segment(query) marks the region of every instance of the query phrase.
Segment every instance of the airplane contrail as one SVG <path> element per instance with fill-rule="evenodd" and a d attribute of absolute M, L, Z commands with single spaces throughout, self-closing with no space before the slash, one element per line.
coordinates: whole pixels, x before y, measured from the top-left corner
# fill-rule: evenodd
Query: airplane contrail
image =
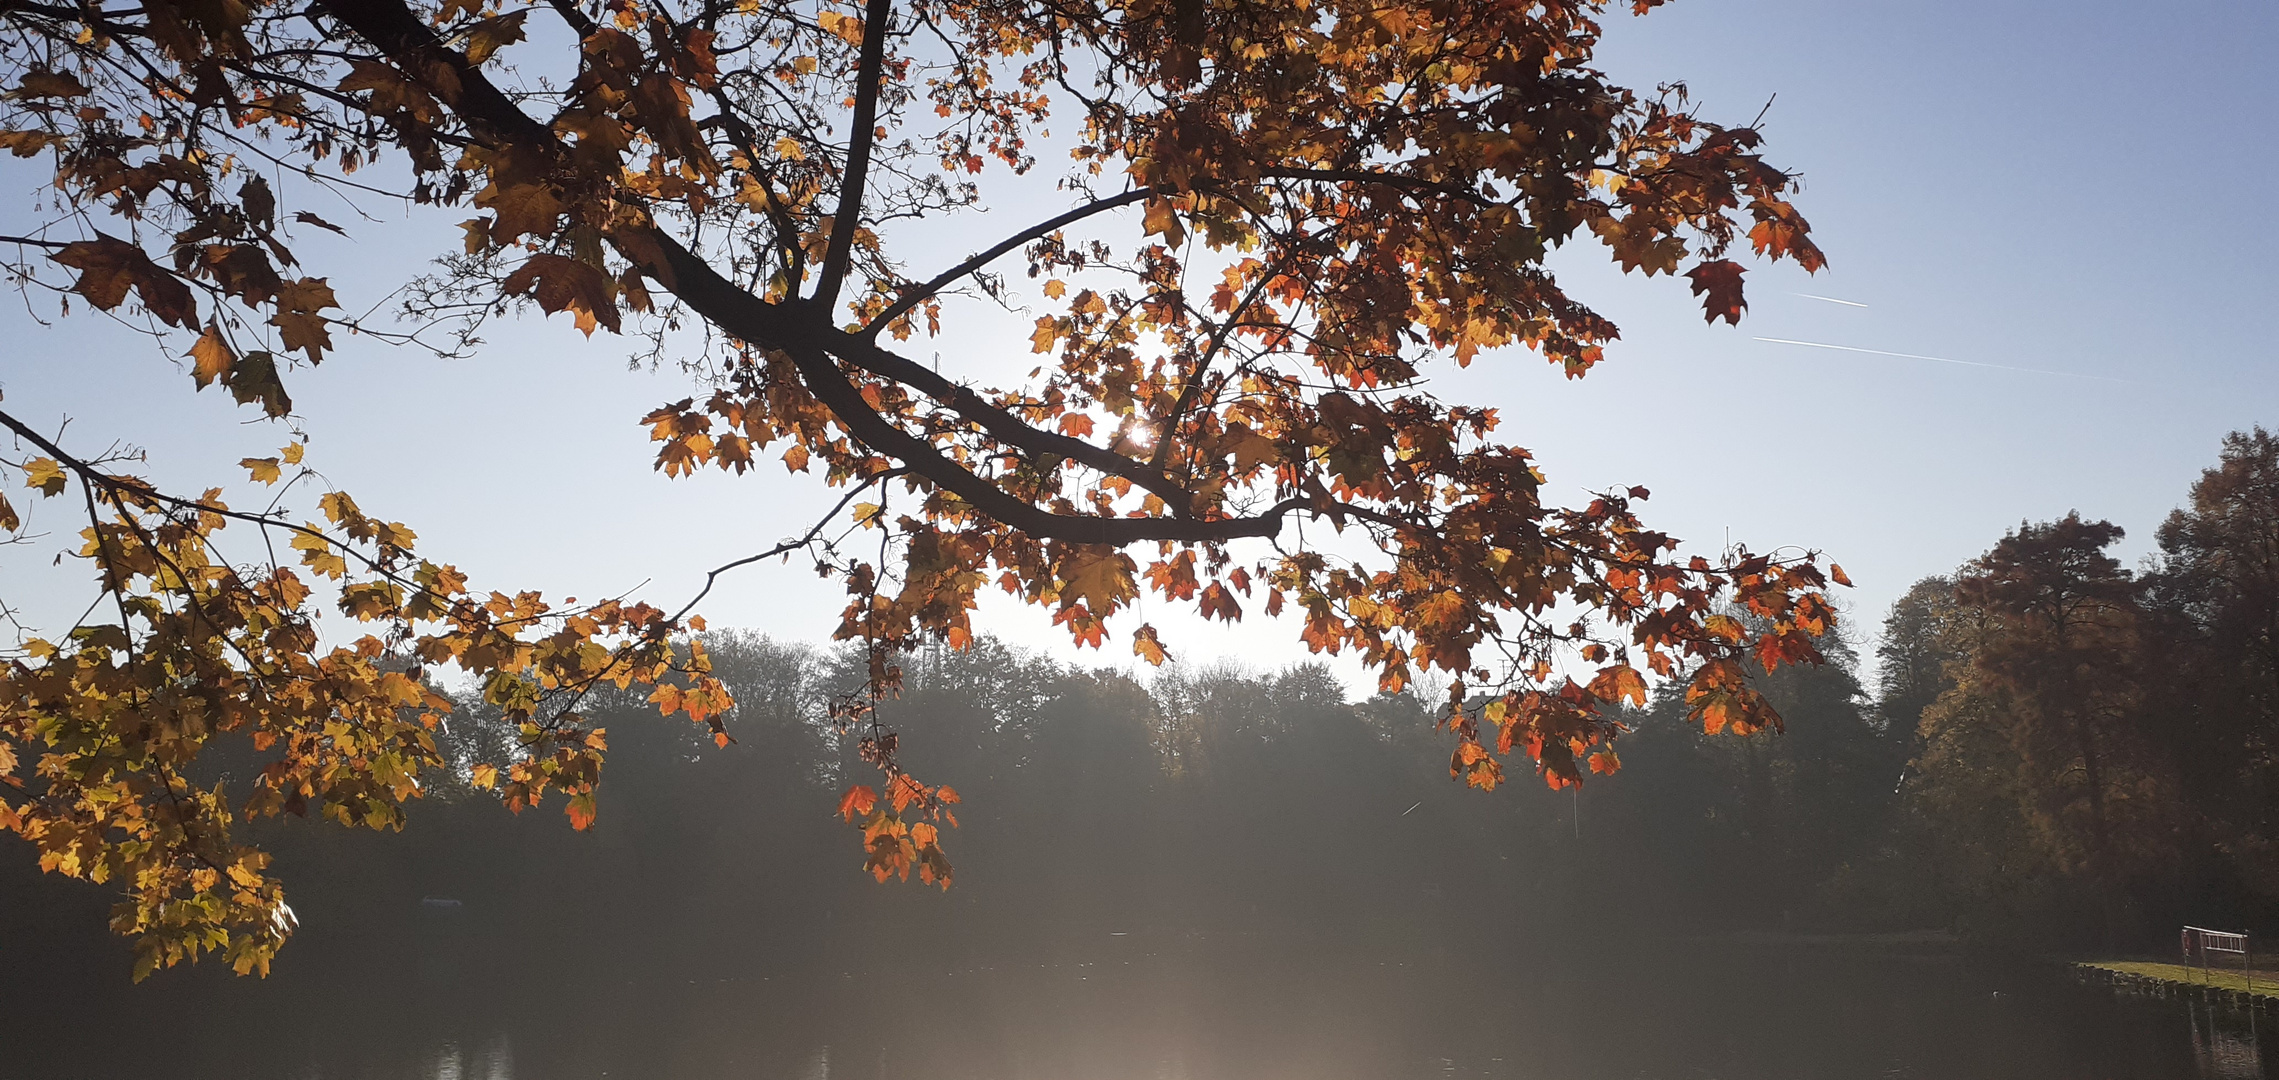
<path fill-rule="evenodd" d="M 2028 368 L 1924 355 L 1789 339 L 1766 337 L 1753 337 L 1756 341 L 1901 358 L 1915 359 L 1957 365 L 2116 383 L 2134 385 L 2129 380 L 2070 372 Z"/>
<path fill-rule="evenodd" d="M 1797 292 L 1791 295 L 1837 304 L 1861 308 L 1867 308 L 1867 304 L 1820 295 Z"/>

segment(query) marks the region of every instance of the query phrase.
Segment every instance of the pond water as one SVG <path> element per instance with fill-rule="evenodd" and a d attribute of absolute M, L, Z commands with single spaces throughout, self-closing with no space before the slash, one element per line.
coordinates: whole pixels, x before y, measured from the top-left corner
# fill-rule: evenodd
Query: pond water
<path fill-rule="evenodd" d="M 2056 966 L 1971 964 L 1956 955 L 1758 942 L 1665 942 L 1616 954 L 1575 947 L 1483 957 L 1452 926 L 1447 947 L 1371 948 L 1327 934 L 1281 936 L 1133 930 L 1063 935 L 1048 947 L 984 950 L 950 942 L 889 964 L 703 957 L 579 963 L 580 940 L 483 950 L 463 940 L 400 943 L 375 953 L 301 956 L 265 983 L 187 971 L 129 988 L 108 962 L 80 977 L 0 978 L 0 1079 L 581 1080 L 588 1078 L 859 1080 L 925 1076 L 931 1080 L 1389 1080 L 1466 1077 L 1655 1080 L 2249 1078 L 2270 1075 L 2261 1050 L 2279 1037 L 2270 1021 L 2074 984 Z"/>

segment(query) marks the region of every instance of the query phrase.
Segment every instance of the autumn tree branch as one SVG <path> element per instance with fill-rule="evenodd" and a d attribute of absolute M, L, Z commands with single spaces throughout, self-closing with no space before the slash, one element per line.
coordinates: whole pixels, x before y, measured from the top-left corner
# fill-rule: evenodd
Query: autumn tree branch
<path fill-rule="evenodd" d="M 1350 169 L 1327 169 L 1269 166 L 1259 169 L 1259 175 L 1268 178 L 1382 185 L 1412 192 L 1425 192 L 1485 206 L 1496 205 L 1476 191 L 1445 182 L 1393 173 Z"/>
<path fill-rule="evenodd" d="M 810 316 L 765 300 L 729 280 L 668 233 L 651 225 L 618 229 L 610 238 L 620 252 L 704 317 L 738 339 L 787 352 L 809 388 L 855 438 L 877 451 L 897 459 L 993 518 L 1033 536 L 1087 543 L 1121 544 L 1145 540 L 1208 542 L 1278 533 L 1283 514 L 1310 501 L 1292 498 L 1260 515 L 1244 518 L 1191 519 L 1192 494 L 1153 467 L 1082 440 L 1041 430 L 984 401 L 978 394 L 861 337 L 829 327 L 827 312 Z M 998 440 L 1037 455 L 1055 455 L 1128 480 L 1164 500 L 1177 518 L 1110 518 L 1052 513 L 1011 495 L 874 411 L 829 357 L 912 386 L 937 399 Z M 439 64 L 456 75 L 459 92 L 455 100 L 437 85 L 437 96 L 464 111 L 469 127 L 559 158 L 563 148 L 552 133 L 519 109 L 478 70 L 445 46 L 401 4 L 391 0 L 319 0 L 320 4 L 415 73 Z"/>
<path fill-rule="evenodd" d="M 641 263 L 641 254 L 664 261 L 658 278 L 689 306 L 735 338 L 780 349 L 789 356 L 810 391 L 858 441 L 876 451 L 896 459 L 995 520 L 1037 538 L 1119 545 L 1146 540 L 1206 542 L 1277 534 L 1284 514 L 1311 504 L 1309 499 L 1289 498 L 1256 516 L 1237 518 L 1113 518 L 1052 513 L 1016 497 L 947 457 L 938 448 L 892 423 L 871 408 L 830 357 L 877 364 L 888 374 L 966 405 L 960 412 L 1011 444 L 1035 452 L 1100 463 L 1108 471 L 1153 489 L 1160 486 L 1186 504 L 1192 496 L 1140 463 L 1076 439 L 1040 431 L 981 401 L 978 395 L 896 355 L 751 295 L 668 235 L 651 227 L 627 236 L 621 248 Z"/>
<path fill-rule="evenodd" d="M 709 594 L 717 580 L 727 572 L 811 546 L 819 539 L 824 529 L 858 496 L 871 488 L 907 474 L 907 468 L 895 468 L 876 474 L 853 486 L 800 538 L 783 541 L 766 550 L 730 561 L 708 571 L 703 586 L 684 606 L 671 617 L 670 622 L 677 625 Z"/>
<path fill-rule="evenodd" d="M 882 89 L 884 54 L 891 13 L 891 0 L 869 0 L 866 6 L 846 172 L 813 301 L 828 317 L 849 267 L 853 240 L 862 210 L 873 149 L 876 143 L 877 108 Z"/>
<path fill-rule="evenodd" d="M 1158 193 L 1153 187 L 1140 188 L 1079 206 L 1020 232 L 944 271 L 923 285 L 906 288 L 899 299 L 855 332 L 858 337 L 872 338 L 893 321 L 957 281 L 1026 243 L 1041 239 L 1066 226 L 1094 215 L 1144 200 Z"/>

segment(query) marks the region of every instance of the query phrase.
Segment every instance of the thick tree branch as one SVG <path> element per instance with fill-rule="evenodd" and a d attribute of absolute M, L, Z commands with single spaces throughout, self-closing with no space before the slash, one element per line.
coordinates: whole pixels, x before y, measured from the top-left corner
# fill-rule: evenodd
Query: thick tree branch
<path fill-rule="evenodd" d="M 830 353 L 861 369 L 918 389 L 981 427 L 990 437 L 1039 455 L 1056 455 L 1106 474 L 1120 477 L 1165 500 L 1175 515 L 1188 516 L 1192 494 L 1158 468 L 1080 439 L 1038 428 L 987 401 L 973 390 L 915 362 L 880 347 L 858 335 L 822 327 Z"/>
<path fill-rule="evenodd" d="M 804 253 L 799 242 L 799 231 L 777 195 L 775 175 L 755 165 L 754 173 L 758 176 L 766 205 L 763 211 L 769 219 L 775 232 L 774 241 L 782 260 L 789 291 L 795 291 L 798 283 L 804 276 Z M 718 123 L 755 163 L 764 160 L 757 135 L 746 121 L 736 113 L 734 104 L 723 88 L 716 84 L 709 92 L 719 110 Z M 572 0 L 558 0 L 566 4 Z"/>
<path fill-rule="evenodd" d="M 314 5 L 390 56 L 401 69 L 454 111 L 478 138 L 493 142 L 521 144 L 559 158 L 563 147 L 545 124 L 529 116 L 460 53 L 446 46 L 424 22 L 399 0 L 316 0 Z"/>
<path fill-rule="evenodd" d="M 592 35 L 597 27 L 574 0 L 549 0 L 550 5 L 564 21 L 582 40 Z"/>
<path fill-rule="evenodd" d="M 871 408 L 834 362 L 834 356 L 860 366 L 877 365 L 882 375 L 909 383 L 943 400 L 1003 442 L 1033 452 L 1104 461 L 1105 470 L 1152 489 L 1160 484 L 1183 508 L 1192 495 L 1142 464 L 1080 441 L 1034 429 L 933 372 L 848 334 L 754 297 L 669 236 L 652 228 L 612 238 L 636 263 L 662 262 L 654 276 L 689 306 L 731 336 L 781 351 L 791 358 L 805 385 L 855 439 L 961 498 L 992 519 L 1037 538 L 1119 545 L 1148 540 L 1207 542 L 1278 534 L 1284 514 L 1311 505 L 1310 498 L 1290 498 L 1255 516 L 1239 518 L 1118 518 L 1054 514 L 1016 497 L 947 457 L 935 446 L 897 426 Z"/>
<path fill-rule="evenodd" d="M 876 143 L 877 108 L 882 86 L 885 45 L 891 13 L 890 0 L 868 0 L 859 63 L 847 169 L 813 300 L 826 314 L 834 304 L 848 269 L 854 236 L 863 206 L 871 156 Z"/>

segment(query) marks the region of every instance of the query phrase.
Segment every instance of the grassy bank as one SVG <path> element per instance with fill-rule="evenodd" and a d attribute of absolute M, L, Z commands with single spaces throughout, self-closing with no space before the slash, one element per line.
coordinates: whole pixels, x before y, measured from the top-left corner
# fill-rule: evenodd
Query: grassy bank
<path fill-rule="evenodd" d="M 2234 970 L 2210 970 L 2167 963 L 2123 961 L 2077 962 L 2076 967 L 2129 978 L 2170 984 L 2180 987 L 2202 988 L 2239 993 L 2251 993 L 2255 998 L 2279 1001 L 2279 971 L 2257 971 L 2252 974 Z"/>

